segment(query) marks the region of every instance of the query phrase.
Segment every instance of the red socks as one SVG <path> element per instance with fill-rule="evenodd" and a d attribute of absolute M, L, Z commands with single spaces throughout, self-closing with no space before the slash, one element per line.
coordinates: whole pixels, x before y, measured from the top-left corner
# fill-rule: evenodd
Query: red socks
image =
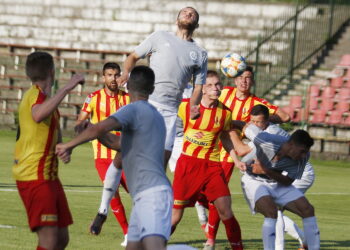
<path fill-rule="evenodd" d="M 216 237 L 220 222 L 220 218 L 216 208 L 213 203 L 209 203 L 209 208 L 208 225 L 208 239 L 212 239 L 215 240 L 216 238 Z"/>
<path fill-rule="evenodd" d="M 235 218 L 234 216 L 229 219 L 223 221 L 223 222 L 225 226 L 227 237 L 231 245 L 231 248 L 234 250 L 242 250 L 243 248 L 241 236 L 241 232 L 239 224 Z"/>
<path fill-rule="evenodd" d="M 37 246 L 36 250 L 47 250 L 47 249 L 40 246 Z"/>
<path fill-rule="evenodd" d="M 124 207 L 121 201 L 120 197 L 116 198 L 112 198 L 110 205 L 115 216 L 119 223 L 122 228 L 124 235 L 127 234 L 128 230 L 128 224 L 126 216 Z"/>

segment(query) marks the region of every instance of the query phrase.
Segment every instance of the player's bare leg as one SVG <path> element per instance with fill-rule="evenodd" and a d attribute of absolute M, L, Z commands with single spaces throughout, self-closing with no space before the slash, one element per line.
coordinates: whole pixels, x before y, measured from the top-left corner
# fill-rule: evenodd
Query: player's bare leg
<path fill-rule="evenodd" d="M 37 232 L 38 238 L 39 239 L 38 246 L 48 250 L 59 250 L 63 249 L 67 246 L 69 241 L 68 228 L 59 228 L 56 226 L 42 226 L 44 227 L 39 227 L 36 232 Z"/>
<path fill-rule="evenodd" d="M 183 216 L 184 212 L 184 209 L 181 209 L 173 208 L 172 211 L 171 232 L 172 235 L 176 228 L 176 227 L 181 220 Z"/>
<path fill-rule="evenodd" d="M 319 250 L 320 248 L 320 235 L 313 207 L 305 197 L 302 197 L 298 199 L 289 203 L 284 208 L 302 217 L 304 229 L 305 239 L 309 250 Z"/>
<path fill-rule="evenodd" d="M 224 197 L 220 197 L 214 201 L 214 204 L 220 217 L 225 227 L 227 237 L 233 250 L 239 250 L 243 249 L 241 234 L 240 226 L 238 222 L 234 216 L 231 207 L 231 197 L 229 196 L 222 196 Z"/>

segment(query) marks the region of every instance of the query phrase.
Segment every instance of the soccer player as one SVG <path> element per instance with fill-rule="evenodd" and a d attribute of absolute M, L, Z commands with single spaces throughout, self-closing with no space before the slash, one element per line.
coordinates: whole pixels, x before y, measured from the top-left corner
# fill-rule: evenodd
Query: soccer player
<path fill-rule="evenodd" d="M 234 78 L 234 83 L 235 87 L 225 86 L 221 94 L 219 100 L 232 111 L 232 120 L 236 120 L 245 122 L 249 121 L 250 117 L 249 113 L 253 106 L 260 104 L 265 105 L 269 110 L 270 116 L 269 120 L 278 123 L 290 121 L 290 116 L 276 106 L 273 105 L 264 99 L 257 97 L 250 92 L 252 87 L 254 84 L 254 75 L 252 66 L 247 66 L 247 67 L 242 74 Z M 209 209 L 208 223 L 204 226 L 205 213 L 203 208 L 199 209 L 196 205 L 198 214 L 202 219 L 201 226 L 205 229 L 208 239 L 206 244 L 211 245 L 215 244 L 216 235 L 219 227 L 220 219 L 214 205 L 210 203 L 208 203 Z M 229 182 L 234 166 L 233 160 L 224 148 L 221 148 L 220 160 L 225 174 L 226 181 Z"/>
<path fill-rule="evenodd" d="M 207 67 L 207 52 L 203 49 L 199 47 L 193 39 L 193 33 L 198 26 L 199 18 L 198 12 L 193 7 L 187 7 L 180 10 L 176 21 L 177 29 L 175 34 L 163 31 L 157 31 L 152 34 L 138 46 L 135 49 L 127 58 L 124 63 L 122 76 L 117 80 L 119 85 L 123 85 L 128 79 L 129 73 L 139 59 L 150 55 L 150 67 L 154 70 L 156 78 L 155 83 L 155 90 L 151 96 L 149 102 L 157 108 L 164 118 L 167 129 L 167 133 L 165 147 L 165 168 L 170 158 L 175 136 L 176 120 L 178 107 L 182 99 L 182 94 L 188 83 L 193 79 L 194 88 L 190 102 L 190 114 L 192 118 L 198 118 L 199 114 L 198 105 L 201 99 L 202 86 L 205 82 Z"/>
<path fill-rule="evenodd" d="M 119 151 L 119 142 L 117 136 L 106 132 L 114 130 L 122 131 L 121 145 L 122 163 L 129 189 L 133 202 L 128 233 L 127 249 L 131 250 L 146 249 L 144 250 L 166 249 L 166 243 L 169 238 L 171 226 L 171 210 L 173 202 L 171 186 L 164 169 L 164 148 L 166 131 L 164 120 L 157 110 L 147 101 L 149 95 L 154 91 L 154 81 L 155 77 L 153 72 L 148 66 L 137 66 L 131 72 L 127 85 L 130 97 L 131 103 L 121 108 L 107 119 L 89 127 L 68 143 L 57 145 L 56 150 L 59 156 L 66 161 L 75 146 L 104 135 L 108 137 L 104 142 L 110 142 L 109 147 Z M 114 173 L 106 176 L 104 187 L 104 191 L 115 192 L 121 176 L 121 169 L 111 166 L 108 170 Z M 107 180 L 108 176 L 112 178 Z"/>
<path fill-rule="evenodd" d="M 218 100 L 222 86 L 218 74 L 214 71 L 208 71 L 205 85 L 203 87 L 203 94 L 200 106 L 201 117 L 196 120 L 190 118 L 190 102 L 188 99 L 182 102 L 179 108 L 179 117 L 183 120 L 184 128 L 184 138 L 182 154 L 177 162 L 173 184 L 174 196 L 174 204 L 172 216 L 172 230 L 173 232 L 183 216 L 184 208 L 191 206 L 198 200 L 200 195 L 204 194 L 209 201 L 213 203 L 218 210 L 219 215 L 225 226 L 227 236 L 232 248 L 238 250 L 243 248 L 242 244 L 240 227 L 232 212 L 230 192 L 220 163 L 220 150 L 218 144 L 220 139 L 223 140 L 223 144 L 229 152 L 233 152 L 232 145 L 227 143 L 231 122 L 231 112 Z M 213 249 L 214 245 L 210 247 L 205 249 Z"/>
<path fill-rule="evenodd" d="M 130 102 L 128 94 L 121 90 L 119 90 L 116 81 L 119 76 L 120 78 L 120 67 L 117 63 L 109 62 L 103 66 L 103 75 L 102 79 L 104 83 L 104 87 L 88 95 L 84 103 L 78 118 L 76 129 L 89 118 L 93 124 L 98 122 L 104 120 L 112 114 L 116 112 L 119 108 L 129 103 Z M 101 180 L 104 181 L 107 170 L 112 161 L 116 155 L 116 151 L 104 146 L 99 140 L 93 140 L 92 144 L 94 152 L 95 166 Z M 111 199 L 110 204 L 111 208 L 123 231 L 124 235 L 124 240 L 121 244 L 122 246 L 126 246 L 127 239 L 128 225 L 124 207 L 121 200 L 118 189 L 113 199 Z M 91 225 L 90 230 L 91 233 L 97 235 L 101 232 L 97 230 Z M 123 174 L 121 183 L 127 191 L 125 178 Z"/>
<path fill-rule="evenodd" d="M 67 94 L 79 83 L 83 83 L 84 79 L 83 75 L 73 75 L 68 84 L 57 91 L 55 95 L 51 97 L 51 91 L 54 81 L 55 70 L 52 56 L 45 52 L 32 52 L 27 58 L 25 67 L 27 75 L 33 84 L 25 94 L 19 106 L 19 124 L 17 134 L 14 158 L 13 175 L 15 179 L 20 196 L 24 204 L 27 213 L 29 226 L 32 232 L 36 232 L 38 239 L 38 243 L 37 250 L 45 250 L 63 249 L 68 245 L 69 239 L 68 226 L 73 222 L 64 191 L 58 176 L 58 162 L 55 153 L 55 145 L 61 141 L 58 106 Z"/>
<path fill-rule="evenodd" d="M 305 130 L 296 130 L 289 138 L 287 137 L 268 133 L 262 130 L 254 124 L 249 124 L 245 129 L 245 134 L 254 144 L 254 150 L 241 160 L 247 163 L 247 167 L 240 168 L 245 172 L 241 179 L 242 183 L 242 188 L 249 206 L 253 214 L 259 212 L 264 215 L 263 234 L 264 249 L 275 249 L 276 224 L 278 213 L 278 206 L 288 210 L 302 217 L 305 234 L 305 239 L 309 249 L 320 250 L 320 243 L 319 232 L 313 206 L 308 201 L 305 197 L 302 192 L 292 185 L 295 179 L 301 178 L 310 155 L 309 152 L 310 148 L 313 144 L 313 140 Z M 232 134 L 232 140 L 236 149 L 242 145 L 236 141 L 240 140 L 237 135 Z"/>
<path fill-rule="evenodd" d="M 278 214 L 276 226 L 276 250 L 284 250 L 284 231 L 285 231 L 294 238 L 298 240 L 300 244 L 299 250 L 305 250 L 306 244 L 303 231 L 293 222 L 290 218 L 283 214 L 281 210 L 278 210 Z M 267 107 L 260 104 L 255 106 L 251 109 L 250 116 L 251 123 L 255 124 L 259 128 L 267 133 L 279 135 L 289 138 L 289 134 L 284 130 L 277 125 L 269 122 L 269 111 Z M 301 179 L 296 180 L 291 184 L 304 193 L 312 186 L 315 176 L 313 167 L 308 161 L 303 172 Z M 254 143 L 250 141 L 247 145 L 242 142 L 238 141 L 237 150 L 239 152 L 239 156 L 243 156 L 255 148 Z"/>

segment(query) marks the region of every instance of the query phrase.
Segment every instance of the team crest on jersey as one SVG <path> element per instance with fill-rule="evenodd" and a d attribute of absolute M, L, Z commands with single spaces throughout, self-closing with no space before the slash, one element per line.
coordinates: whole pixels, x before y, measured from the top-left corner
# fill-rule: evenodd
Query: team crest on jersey
<path fill-rule="evenodd" d="M 191 59 L 196 62 L 198 60 L 198 56 L 197 52 L 193 51 L 191 51 L 190 54 L 189 53 Z"/>

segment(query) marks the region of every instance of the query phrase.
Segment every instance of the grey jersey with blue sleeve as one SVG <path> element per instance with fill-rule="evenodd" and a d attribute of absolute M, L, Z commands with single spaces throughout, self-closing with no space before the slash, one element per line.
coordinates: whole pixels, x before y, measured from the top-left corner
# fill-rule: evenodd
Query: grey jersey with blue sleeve
<path fill-rule="evenodd" d="M 186 41 L 176 36 L 175 34 L 163 31 L 157 31 L 152 34 L 138 46 L 135 49 L 135 53 L 142 58 L 150 54 L 150 66 L 155 74 L 155 90 L 149 99 L 153 102 L 158 103 L 173 109 L 176 113 L 179 105 L 182 99 L 182 94 L 185 88 L 193 77 L 193 84 L 204 84 L 206 80 L 207 64 L 208 57 L 206 51 L 198 46 L 194 41 Z"/>
<path fill-rule="evenodd" d="M 259 130 L 254 124 L 250 124 L 246 130 L 246 134 L 249 139 L 254 142 L 254 146 L 256 147 L 256 156 L 262 164 L 262 165 L 266 167 L 277 171 L 286 173 L 289 178 L 294 179 L 300 179 L 304 171 L 305 166 L 310 156 L 310 154 L 306 157 L 302 159 L 297 161 L 292 159 L 288 157 L 284 157 L 277 162 L 273 162 L 272 160 L 280 149 L 283 144 L 288 141 L 289 137 L 273 134 L 268 133 L 264 131 Z"/>
<path fill-rule="evenodd" d="M 164 119 L 154 107 L 146 101 L 137 101 L 125 106 L 121 108 L 115 113 L 111 117 L 115 118 L 122 126 L 122 136 L 121 140 L 122 158 L 122 163 L 127 182 L 128 188 L 133 198 L 137 193 L 156 186 L 165 185 L 170 186 L 170 182 L 166 176 L 164 169 L 164 158 L 165 128 Z"/>

